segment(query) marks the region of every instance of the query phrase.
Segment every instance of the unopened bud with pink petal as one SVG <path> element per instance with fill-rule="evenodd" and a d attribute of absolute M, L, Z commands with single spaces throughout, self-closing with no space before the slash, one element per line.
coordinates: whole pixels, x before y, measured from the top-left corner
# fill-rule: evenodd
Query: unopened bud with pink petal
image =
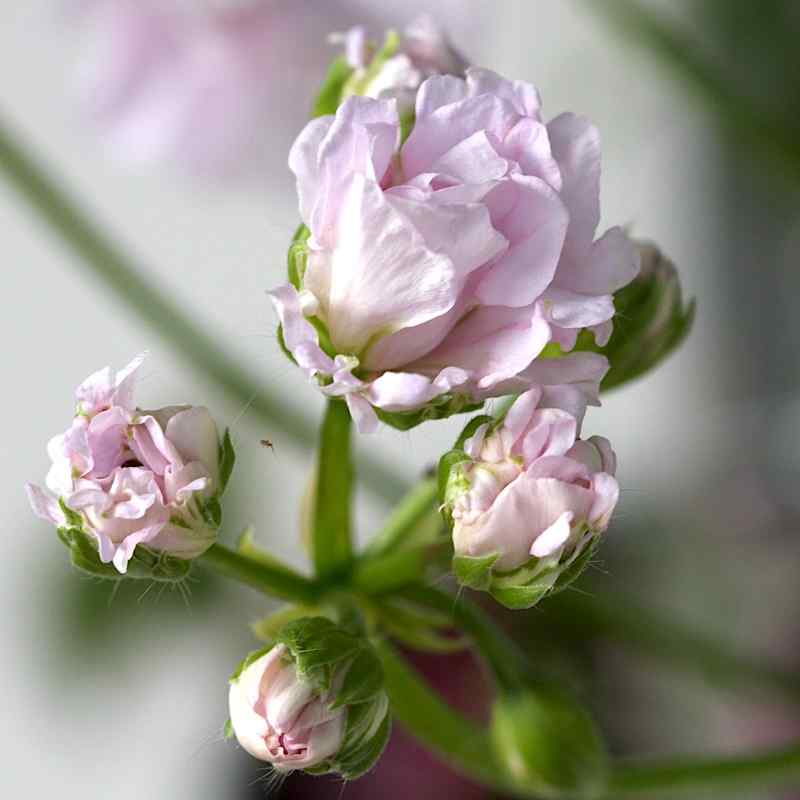
<path fill-rule="evenodd" d="M 567 409 L 541 406 L 542 392 L 535 388 L 518 397 L 501 422 L 485 417 L 472 421 L 457 448 L 444 456 L 439 467 L 444 512 L 452 527 L 455 572 L 461 582 L 474 588 L 487 590 L 508 607 L 527 607 L 577 577 L 609 523 L 619 495 L 615 455 L 608 441 L 602 437 L 578 438 L 579 422 Z"/>
<path fill-rule="evenodd" d="M 229 691 L 230 728 L 241 746 L 256 758 L 269 763 L 279 772 L 303 770 L 315 773 L 335 772 L 348 779 L 357 777 L 370 769 L 383 750 L 389 735 L 390 721 L 380 662 L 367 641 L 343 630 L 325 617 L 300 618 L 287 624 L 279 633 L 273 646 L 248 656 L 233 676 Z"/>
<path fill-rule="evenodd" d="M 110 563 L 118 574 L 125 574 L 132 559 L 136 567 L 128 573 L 136 577 L 151 577 L 154 562 L 162 569 L 164 557 L 187 561 L 201 554 L 214 543 L 221 520 L 220 497 L 233 464 L 233 451 L 227 433 L 221 444 L 215 422 L 204 407 L 173 406 L 150 412 L 135 408 L 133 397 L 134 378 L 143 359 L 141 355 L 116 376 L 109 368 L 93 374 L 77 388 L 77 412 L 66 432 L 51 439 L 48 450 L 52 463 L 44 488 L 33 485 L 26 486 L 34 513 L 55 524 L 82 568 L 92 567 L 91 549 L 96 553 L 95 573 L 108 576 Z M 164 574 L 182 571 L 173 564 Z M 158 554 L 154 561 L 142 548 Z"/>

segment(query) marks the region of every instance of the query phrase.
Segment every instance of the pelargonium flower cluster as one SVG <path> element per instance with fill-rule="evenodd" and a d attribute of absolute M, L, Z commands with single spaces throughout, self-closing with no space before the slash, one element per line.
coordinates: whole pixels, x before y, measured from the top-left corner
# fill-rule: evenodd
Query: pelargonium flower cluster
<path fill-rule="evenodd" d="M 48 491 L 30 483 L 26 487 L 33 511 L 60 528 L 68 527 L 77 516 L 83 531 L 95 540 L 101 563 L 112 563 L 119 573 L 124 574 L 138 544 L 185 560 L 198 556 L 214 543 L 220 522 L 218 497 L 223 489 L 220 464 L 220 443 L 217 428 L 206 407 L 172 406 L 145 412 L 135 408 L 133 397 L 135 376 L 144 359 L 141 355 L 115 375 L 108 367 L 89 376 L 76 390 L 77 410 L 69 429 L 49 440 L 48 451 L 52 464 L 45 481 Z"/>
<path fill-rule="evenodd" d="M 291 150 L 289 164 L 296 176 L 301 216 L 309 234 L 293 282 L 271 292 L 282 327 L 283 342 L 295 361 L 316 379 L 325 395 L 344 397 L 361 431 L 375 430 L 379 416 L 400 427 L 478 405 L 485 399 L 539 386 L 557 394 L 569 394 L 578 414 L 586 403 L 597 403 L 598 385 L 608 366 L 603 356 L 585 352 L 547 359 L 572 349 L 581 329 L 591 329 L 600 345 L 609 338 L 614 312 L 613 293 L 634 278 L 639 264 L 636 250 L 621 228 L 611 228 L 598 239 L 600 152 L 598 130 L 586 120 L 569 113 L 543 123 L 539 95 L 531 84 L 508 80 L 488 70 L 470 68 L 465 77 L 433 76 L 424 81 L 417 94 L 414 126 L 403 144 L 396 101 L 349 96 L 332 116 L 317 117 L 304 128 Z"/>

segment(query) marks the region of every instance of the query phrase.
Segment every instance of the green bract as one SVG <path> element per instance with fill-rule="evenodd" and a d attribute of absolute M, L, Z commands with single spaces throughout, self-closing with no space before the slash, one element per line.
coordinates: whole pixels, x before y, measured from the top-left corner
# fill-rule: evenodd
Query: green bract
<path fill-rule="evenodd" d="M 602 353 L 610 361 L 610 369 L 601 384 L 601 390 L 610 390 L 637 378 L 654 368 L 670 354 L 687 336 L 693 323 L 695 312 L 695 300 L 684 303 L 678 272 L 672 262 L 664 256 L 656 246 L 645 242 L 637 242 L 641 260 L 641 272 L 632 282 L 617 292 L 614 297 L 615 308 L 614 329 L 609 342 L 603 347 L 597 346 L 591 333 L 585 330 L 581 332 L 575 349 Z"/>

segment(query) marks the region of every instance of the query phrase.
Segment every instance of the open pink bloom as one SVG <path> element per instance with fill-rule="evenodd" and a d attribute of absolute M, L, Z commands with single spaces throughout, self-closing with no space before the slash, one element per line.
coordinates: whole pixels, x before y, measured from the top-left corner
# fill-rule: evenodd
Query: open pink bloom
<path fill-rule="evenodd" d="M 141 355 L 116 376 L 108 368 L 93 374 L 77 388 L 78 411 L 68 431 L 51 439 L 47 450 L 53 462 L 46 481 L 48 491 L 31 484 L 26 487 L 34 513 L 60 527 L 69 524 L 58 501 L 81 516 L 83 529 L 96 540 L 102 563 L 112 562 L 120 573 L 124 573 L 138 543 L 183 558 L 194 558 L 213 544 L 217 534 L 204 512 L 204 503 L 219 491 L 219 440 L 216 426 L 207 409 L 200 407 L 174 406 L 147 413 L 134 408 L 133 379 L 143 359 Z"/>
<path fill-rule="evenodd" d="M 577 440 L 578 423 L 570 413 L 559 408 L 540 407 L 541 393 L 536 388 L 519 396 L 500 427 L 491 432 L 488 423 L 480 426 L 463 448 L 472 461 L 458 467 L 468 488 L 457 497 L 452 508 L 454 549 L 457 555 L 478 557 L 496 554 L 495 570 L 510 571 L 522 566 L 533 558 L 558 560 L 564 551 L 576 552 L 584 543 L 606 530 L 620 491 L 615 477 L 616 457 L 608 441 L 601 437 Z"/>
<path fill-rule="evenodd" d="M 531 85 L 507 80 L 485 69 L 468 69 L 466 79 L 437 75 L 424 81 L 416 98 L 416 123 L 402 149 L 396 101 L 350 96 L 333 116 L 316 118 L 299 134 L 288 161 L 297 178 L 301 217 L 310 230 L 301 287 L 283 286 L 271 293 L 290 353 L 328 395 L 345 397 L 361 431 L 376 428 L 376 408 L 389 412 L 413 411 L 454 398 L 474 402 L 534 386 L 574 387 L 583 395 L 580 404 L 596 403 L 599 383 L 607 366 L 603 357 L 582 352 L 555 359 L 538 359 L 550 341 L 570 351 L 581 328 L 592 328 L 601 343 L 610 334 L 614 291 L 629 282 L 639 269 L 636 251 L 625 234 L 615 227 L 594 242 L 599 215 L 599 142 L 596 129 L 584 119 L 566 113 L 547 124 L 541 121 L 539 95 Z M 312 316 L 328 333 L 323 350 Z"/>
<path fill-rule="evenodd" d="M 343 44 L 347 62 L 355 71 L 349 82 L 359 87 L 359 94 L 374 98 L 397 99 L 400 112 L 413 111 L 416 93 L 424 79 L 435 74 L 463 75 L 468 65 L 463 56 L 454 49 L 441 29 L 430 15 L 424 13 L 412 21 L 401 34 L 398 53 L 386 60 L 373 75 L 369 70 L 376 49 L 368 37 L 365 26 L 355 26 L 345 33 L 331 35 L 331 41 Z"/>
<path fill-rule="evenodd" d="M 343 706 L 331 711 L 332 698 L 315 690 L 313 686 L 299 677 L 294 663 L 288 657 L 285 645 L 277 645 L 246 668 L 238 678 L 231 683 L 229 694 L 229 710 L 232 727 L 239 743 L 248 753 L 261 760 L 269 762 L 279 771 L 311 768 L 320 764 L 338 753 L 344 738 L 347 709 Z"/>

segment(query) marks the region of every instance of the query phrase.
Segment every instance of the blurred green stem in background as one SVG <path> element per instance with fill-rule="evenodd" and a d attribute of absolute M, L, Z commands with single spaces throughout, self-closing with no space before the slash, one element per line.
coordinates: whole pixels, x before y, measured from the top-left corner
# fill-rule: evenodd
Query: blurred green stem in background
<path fill-rule="evenodd" d="M 535 619 L 538 633 L 585 643 L 597 640 L 609 641 L 631 648 L 658 659 L 660 663 L 697 674 L 710 685 L 732 690 L 764 695 L 770 693 L 795 704 L 800 703 L 800 678 L 795 674 L 771 666 L 758 659 L 738 652 L 733 644 L 723 642 L 674 621 L 669 617 L 638 604 L 629 597 L 614 594 L 592 595 L 566 590 L 550 598 Z"/>
<path fill-rule="evenodd" d="M 72 197 L 67 194 L 0 121 L 0 168 L 9 182 L 72 251 L 87 268 L 196 368 L 200 370 L 258 417 L 261 423 L 271 429 L 278 429 L 309 449 L 315 445 L 314 434 L 316 423 L 298 410 L 298 406 L 266 391 L 262 384 L 242 367 L 236 355 L 218 344 L 218 338 L 190 320 L 179 306 L 174 304 L 147 282 L 141 269 L 109 238 Z M 376 461 L 363 458 L 364 482 L 371 490 L 390 503 L 397 500 L 405 490 L 404 480 Z"/>
<path fill-rule="evenodd" d="M 582 2 L 581 6 L 605 18 L 631 41 L 669 68 L 670 72 L 680 79 L 708 109 L 714 112 L 730 133 L 743 145 L 757 147 L 776 174 L 800 183 L 800 127 L 784 118 L 779 118 L 766 106 L 759 105 L 739 90 L 737 81 L 702 50 L 697 41 L 677 24 L 667 19 L 663 15 L 643 6 L 640 0 L 605 0 L 601 2 Z"/>

